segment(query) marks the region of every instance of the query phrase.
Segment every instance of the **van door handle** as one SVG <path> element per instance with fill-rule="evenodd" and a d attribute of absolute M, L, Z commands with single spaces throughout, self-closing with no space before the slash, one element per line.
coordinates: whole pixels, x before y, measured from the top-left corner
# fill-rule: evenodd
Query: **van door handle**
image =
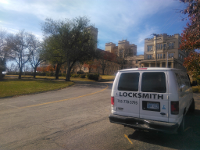
<path fill-rule="evenodd" d="M 167 114 L 163 112 L 159 113 L 162 115 L 166 115 Z"/>

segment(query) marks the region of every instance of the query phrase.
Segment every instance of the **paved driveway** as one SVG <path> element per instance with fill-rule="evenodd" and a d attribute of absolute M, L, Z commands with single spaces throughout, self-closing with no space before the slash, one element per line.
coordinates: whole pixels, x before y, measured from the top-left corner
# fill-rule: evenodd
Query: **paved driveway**
<path fill-rule="evenodd" d="M 174 135 L 169 135 L 160 133 L 142 132 L 135 131 L 134 129 L 128 128 L 124 128 L 122 125 L 110 124 L 108 117 L 110 113 L 110 103 L 111 83 L 105 83 L 77 82 L 74 86 L 57 91 L 53 91 L 37 94 L 16 97 L 12 98 L 0 99 L 0 149 L 30 150 L 31 149 L 92 149 L 199 149 L 200 145 L 200 94 L 194 94 L 196 105 L 196 110 L 195 114 L 187 114 L 187 127 L 184 136 Z"/>

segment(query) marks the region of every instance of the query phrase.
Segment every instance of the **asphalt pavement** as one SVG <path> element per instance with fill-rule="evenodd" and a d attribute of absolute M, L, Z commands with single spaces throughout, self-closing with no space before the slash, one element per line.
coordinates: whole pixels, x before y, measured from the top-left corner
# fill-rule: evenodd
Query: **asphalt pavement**
<path fill-rule="evenodd" d="M 186 118 L 187 122 L 186 126 L 185 135 L 182 136 L 174 134 L 168 134 L 152 132 L 147 132 L 136 131 L 133 129 L 110 123 L 108 117 L 110 113 L 110 98 L 112 82 L 103 83 L 93 82 L 76 82 L 75 85 L 61 90 L 53 91 L 37 94 L 28 95 L 10 98 L 0 99 L 0 149 L 7 150 L 33 150 L 38 149 L 47 150 L 54 149 L 58 150 L 73 149 L 77 150 L 78 149 L 88 150 L 93 149 L 168 149 L 200 149 L 200 94 L 194 94 L 196 105 L 196 109 L 194 114 L 188 114 Z"/>

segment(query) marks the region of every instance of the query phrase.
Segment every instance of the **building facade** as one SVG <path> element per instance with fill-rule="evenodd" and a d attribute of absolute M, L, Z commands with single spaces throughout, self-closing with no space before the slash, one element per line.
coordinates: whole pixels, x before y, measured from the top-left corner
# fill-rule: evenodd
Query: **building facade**
<path fill-rule="evenodd" d="M 132 68 L 139 67 L 139 62 L 144 59 L 144 56 L 142 55 L 137 55 L 137 45 L 133 44 L 130 44 L 129 41 L 125 40 L 123 40 L 118 42 L 118 46 L 115 46 L 117 45 L 111 42 L 105 44 L 105 51 L 116 54 L 118 56 L 119 64 L 119 69 L 123 69 L 122 68 L 123 65 L 123 68 Z M 121 64 L 121 68 L 120 68 L 120 64 Z"/>
<path fill-rule="evenodd" d="M 136 55 L 137 53 L 137 45 L 133 44 L 130 44 L 129 41 L 125 40 L 120 41 L 118 42 L 118 46 L 115 45 L 117 44 L 111 43 L 113 42 L 107 43 L 105 45 L 105 51 L 112 53 L 115 53 L 118 57 L 123 58 L 132 57 Z"/>
<path fill-rule="evenodd" d="M 162 67 L 175 68 L 184 69 L 183 65 L 184 58 L 188 56 L 188 53 L 184 51 L 179 50 L 179 46 L 181 42 L 181 38 L 179 34 L 170 35 L 164 34 L 158 34 L 160 35 L 156 35 L 152 38 L 149 38 L 145 39 L 144 48 L 144 60 L 140 61 L 139 64 L 140 67 Z"/>

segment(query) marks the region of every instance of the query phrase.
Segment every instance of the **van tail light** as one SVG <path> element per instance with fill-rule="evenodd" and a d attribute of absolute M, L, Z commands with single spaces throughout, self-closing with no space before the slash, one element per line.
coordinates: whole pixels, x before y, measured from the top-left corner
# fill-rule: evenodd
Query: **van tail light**
<path fill-rule="evenodd" d="M 114 105 L 114 97 L 111 97 L 111 105 Z"/>
<path fill-rule="evenodd" d="M 179 113 L 179 101 L 171 101 L 171 114 L 176 115 L 180 114 Z"/>

